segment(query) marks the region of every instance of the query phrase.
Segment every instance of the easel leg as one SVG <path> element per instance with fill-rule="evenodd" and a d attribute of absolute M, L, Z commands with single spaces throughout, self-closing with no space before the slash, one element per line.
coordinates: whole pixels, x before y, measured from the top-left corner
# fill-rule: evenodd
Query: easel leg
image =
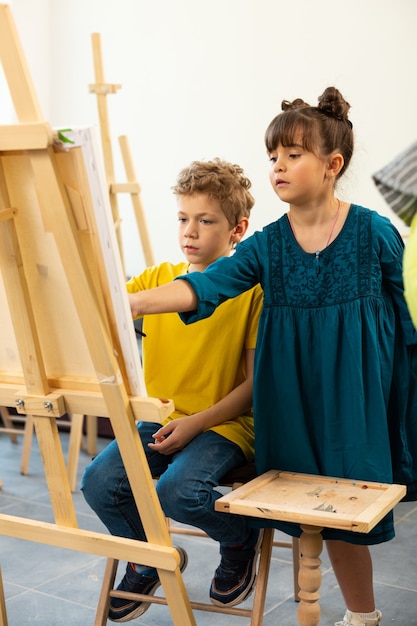
<path fill-rule="evenodd" d="M 4 590 L 1 572 L 1 568 L 0 571 L 0 626 L 8 626 L 8 623 L 6 610 L 4 594 Z"/>
<path fill-rule="evenodd" d="M 179 566 L 174 572 L 163 570 L 158 570 L 158 574 L 160 578 L 172 619 L 174 625 L 189 626 L 196 626 L 196 622 L 192 612 Z"/>
<path fill-rule="evenodd" d="M 33 416 L 29 414 L 26 417 L 24 432 L 20 471 L 22 475 L 27 475 L 28 471 L 31 449 L 32 445 L 34 428 Z"/>
<path fill-rule="evenodd" d="M 67 473 L 61 443 L 55 418 L 34 416 L 35 428 L 49 492 L 55 520 L 56 524 L 77 528 L 78 526 Z"/>
<path fill-rule="evenodd" d="M 131 197 L 143 251 L 145 261 L 147 266 L 155 265 L 155 262 L 151 245 L 150 238 L 146 222 L 145 215 L 139 192 L 135 193 L 131 193 Z M 119 140 L 122 156 L 127 177 L 127 180 L 132 183 L 136 182 L 136 177 L 127 136 L 120 136 Z"/>
<path fill-rule="evenodd" d="M 7 407 L 1 406 L 0 409 L 0 415 L 3 421 L 5 428 L 6 428 L 10 431 L 10 439 L 13 443 L 17 443 L 17 436 L 16 432 L 13 432 L 15 429 L 12 418 L 11 419 L 9 411 Z"/>
<path fill-rule="evenodd" d="M 302 533 L 300 539 L 300 550 L 301 554 L 299 576 L 299 585 L 300 589 L 299 594 L 300 603 L 298 609 L 298 621 L 300 626 L 316 626 L 320 621 L 320 606 L 318 601 L 320 597 L 319 591 L 322 577 L 320 568 L 321 562 L 320 556 L 323 545 L 323 541 L 321 533 L 322 528 L 313 526 L 301 525 Z"/>

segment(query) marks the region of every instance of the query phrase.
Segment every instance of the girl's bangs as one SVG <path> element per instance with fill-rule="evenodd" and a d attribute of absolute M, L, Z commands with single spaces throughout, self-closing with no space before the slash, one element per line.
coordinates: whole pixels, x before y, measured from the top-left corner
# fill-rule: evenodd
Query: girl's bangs
<path fill-rule="evenodd" d="M 311 120 L 305 117 L 300 115 L 300 111 L 296 111 L 290 110 L 278 115 L 271 123 L 267 129 L 265 135 L 265 142 L 266 148 L 269 153 L 273 152 L 279 144 L 285 147 L 290 147 L 296 144 L 300 134 L 302 138 L 302 147 L 305 149 L 310 149 L 308 137 L 311 137 Z"/>

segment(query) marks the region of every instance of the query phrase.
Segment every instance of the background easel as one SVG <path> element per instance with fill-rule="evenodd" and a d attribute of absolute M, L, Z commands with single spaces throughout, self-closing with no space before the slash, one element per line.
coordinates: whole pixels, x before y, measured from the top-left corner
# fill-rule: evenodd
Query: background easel
<path fill-rule="evenodd" d="M 9 434 L 12 442 L 17 443 L 18 436 L 23 436 L 23 442 L 20 469 L 21 474 L 27 474 L 33 437 L 33 418 L 31 415 L 27 415 L 23 418 L 15 415 L 11 415 L 8 408 L 4 406 L 0 406 L 0 414 L 4 426 L 0 427 L 0 433 Z M 18 427 L 14 422 L 24 422 L 24 428 Z"/>
<path fill-rule="evenodd" d="M 119 142 L 127 180 L 124 184 L 115 182 L 115 176 L 110 129 L 107 104 L 107 95 L 116 93 L 121 88 L 121 84 L 111 84 L 105 82 L 102 57 L 101 38 L 100 34 L 92 33 L 92 40 L 93 55 L 95 74 L 95 83 L 89 85 L 89 91 L 97 96 L 97 102 L 104 162 L 114 223 L 122 260 L 124 260 L 120 218 L 117 194 L 122 193 L 130 194 L 139 233 L 142 245 L 145 262 L 148 267 L 155 263 L 140 194 L 141 188 L 137 180 L 127 136 L 119 136 Z"/>
<path fill-rule="evenodd" d="M 175 626 L 194 626 L 195 622 L 179 568 L 179 556 L 172 543 L 135 426 L 135 419 L 160 421 L 174 409 L 171 403 L 132 394 L 132 382 L 128 375 L 128 364 L 120 348 L 121 338 L 117 336 L 114 306 L 107 296 L 113 287 L 108 283 L 94 215 L 91 211 L 92 198 L 83 152 L 77 148 L 65 151 L 55 148 L 52 129 L 43 119 L 9 6 L 0 3 L 0 56 L 19 124 L 0 127 L 0 323 L 4 331 L 0 346 L 0 406 L 17 405 L 19 413 L 32 413 L 54 515 L 55 523 L 0 514 L 0 534 L 108 557 L 141 562 L 157 568 Z M 110 417 L 148 541 L 140 542 L 84 530 L 78 527 L 56 422 L 65 413 L 84 413 Z M 0 584 L 0 626 L 7 626 L 4 598 Z M 129 317 L 127 298 L 122 287 L 119 299 L 125 303 L 126 321 Z M 121 266 L 116 244 L 112 248 L 115 264 Z M 127 325 L 134 341 L 133 324 Z"/>
<path fill-rule="evenodd" d="M 117 194 L 122 193 L 130 194 L 137 226 L 143 250 L 144 259 L 147 266 L 153 265 L 155 262 L 140 194 L 142 189 L 137 181 L 129 144 L 127 136 L 120 136 L 119 140 L 127 181 L 126 183 L 116 183 L 109 119 L 107 103 L 107 95 L 116 93 L 121 88 L 120 84 L 105 83 L 101 46 L 101 36 L 97 33 L 93 33 L 92 38 L 94 67 L 96 83 L 89 86 L 89 91 L 96 94 L 99 118 L 99 124 L 104 165 L 114 228 L 125 275 L 127 274 L 124 262 L 124 252 L 121 228 L 121 221 Z M 82 432 L 84 424 L 84 416 L 77 414 L 71 416 L 70 433 L 70 442 L 68 451 L 67 468 L 72 492 L 76 487 L 76 475 L 80 448 L 82 443 Z M 95 456 L 98 429 L 97 416 L 93 415 L 86 415 L 87 452 Z M 30 449 L 27 444 L 22 454 L 22 474 L 27 472 Z"/>

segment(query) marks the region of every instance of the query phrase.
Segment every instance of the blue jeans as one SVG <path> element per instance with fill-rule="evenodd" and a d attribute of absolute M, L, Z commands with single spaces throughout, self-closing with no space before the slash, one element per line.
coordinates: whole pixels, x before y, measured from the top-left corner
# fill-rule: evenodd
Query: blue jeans
<path fill-rule="evenodd" d="M 242 516 L 214 511 L 214 501 L 223 495 L 215 489 L 220 480 L 228 471 L 245 463 L 245 457 L 239 446 L 213 431 L 207 431 L 197 436 L 181 450 L 172 455 L 163 455 L 149 448 L 147 444 L 154 441 L 152 435 L 161 425 L 153 423 L 141 422 L 137 426 L 152 476 L 159 477 L 156 488 L 162 509 L 166 516 L 183 523 L 198 527 L 224 546 L 234 546 L 245 542 L 250 532 L 247 520 Z M 99 454 L 85 470 L 82 481 L 81 489 L 87 502 L 105 525 L 111 534 L 146 541 L 145 533 L 139 516 L 116 440 L 114 440 Z"/>

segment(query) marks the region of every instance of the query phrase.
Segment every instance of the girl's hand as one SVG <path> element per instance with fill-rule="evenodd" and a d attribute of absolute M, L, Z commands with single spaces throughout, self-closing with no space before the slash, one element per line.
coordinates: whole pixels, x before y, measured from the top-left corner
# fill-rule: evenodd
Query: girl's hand
<path fill-rule="evenodd" d="M 173 420 L 159 429 L 153 436 L 155 443 L 147 444 L 150 448 L 162 454 L 169 455 L 174 453 L 182 449 L 195 437 L 202 432 L 197 420 L 195 420 L 193 415 Z"/>
<path fill-rule="evenodd" d="M 135 293 L 128 293 L 128 297 L 132 316 L 133 320 L 141 315 L 140 302 L 140 298 L 141 292 L 137 292 Z"/>
<path fill-rule="evenodd" d="M 192 287 L 184 280 L 177 280 L 151 289 L 128 293 L 129 302 L 133 319 L 149 314 L 192 311 L 196 309 L 198 301 Z"/>

